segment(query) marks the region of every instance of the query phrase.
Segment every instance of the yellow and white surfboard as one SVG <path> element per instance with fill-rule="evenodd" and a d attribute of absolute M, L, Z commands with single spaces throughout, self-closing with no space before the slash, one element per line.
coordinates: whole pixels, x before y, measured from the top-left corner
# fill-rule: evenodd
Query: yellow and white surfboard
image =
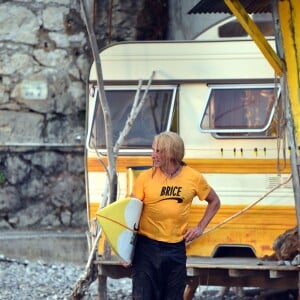
<path fill-rule="evenodd" d="M 127 197 L 116 201 L 103 208 L 96 213 L 96 218 L 102 229 L 110 245 L 113 250 L 119 257 L 123 261 L 127 263 L 131 263 L 133 256 L 136 237 L 138 227 L 143 205 L 142 201 L 136 198 Z"/>

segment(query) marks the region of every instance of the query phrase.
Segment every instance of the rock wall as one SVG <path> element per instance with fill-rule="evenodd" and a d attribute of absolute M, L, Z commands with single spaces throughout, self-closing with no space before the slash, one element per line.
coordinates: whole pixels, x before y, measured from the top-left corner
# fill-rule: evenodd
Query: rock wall
<path fill-rule="evenodd" d="M 40 227 L 81 227 L 87 224 L 85 197 L 84 155 L 86 88 L 86 83 L 92 58 L 85 26 L 82 18 L 79 0 L 11 0 L 0 2 L 0 229 Z M 167 30 L 167 1 L 163 0 L 94 1 L 90 0 L 91 14 L 94 23 L 99 49 L 112 41 L 146 39 L 163 39 Z"/>
<path fill-rule="evenodd" d="M 6 1 L 0 5 L 0 186 L 0 228 L 26 228 L 34 226 L 48 227 L 82 225 L 86 222 L 86 217 L 82 212 L 85 206 L 83 147 L 85 131 L 85 82 L 87 78 L 90 64 L 88 41 L 84 24 L 80 16 L 79 2 L 64 0 L 51 1 Z"/>

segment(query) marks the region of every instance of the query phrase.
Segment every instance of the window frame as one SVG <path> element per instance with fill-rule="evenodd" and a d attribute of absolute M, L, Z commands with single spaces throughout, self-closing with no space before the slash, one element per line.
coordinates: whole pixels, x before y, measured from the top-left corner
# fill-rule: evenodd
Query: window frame
<path fill-rule="evenodd" d="M 107 155 L 107 147 L 95 147 L 91 145 L 93 129 L 93 125 L 95 121 L 95 114 L 97 114 L 97 108 L 100 103 L 98 95 L 99 91 L 97 87 L 93 87 L 92 103 L 92 110 L 89 114 L 88 131 L 87 130 L 86 148 L 90 151 L 94 151 L 99 153 L 105 156 Z M 178 85 L 153 85 L 149 87 L 149 91 L 169 90 L 172 92 L 170 104 L 167 115 L 167 122 L 165 130 L 171 130 L 173 119 L 173 117 L 175 114 Z M 152 144 L 144 147 L 141 146 L 137 147 L 120 148 L 118 154 L 119 155 L 148 155 L 152 153 Z M 137 86 L 129 85 L 108 85 L 104 87 L 105 91 L 133 91 L 133 99 L 138 88 Z M 142 97 L 143 91 L 147 88 L 146 85 L 142 85 L 141 89 L 140 98 Z M 132 103 L 134 101 L 132 98 Z M 106 100 L 109 102 L 109 99 Z"/>
<path fill-rule="evenodd" d="M 264 136 L 260 135 L 255 135 L 255 133 L 262 133 L 266 131 L 270 126 L 274 117 L 276 106 L 280 96 L 280 89 L 279 84 L 270 83 L 268 84 L 233 84 L 211 85 L 208 86 L 208 94 L 202 111 L 200 115 L 199 126 L 201 132 L 206 133 L 211 133 L 215 138 L 231 139 L 236 138 L 240 139 L 253 138 L 266 138 L 270 139 L 277 137 L 268 135 Z M 207 116 L 205 114 L 210 103 L 211 99 L 211 94 L 213 90 L 220 89 L 243 89 L 243 88 L 248 89 L 267 88 L 271 88 L 275 91 L 276 88 L 277 92 L 277 96 L 270 111 L 268 120 L 263 128 L 236 128 L 232 129 L 226 128 L 227 129 L 213 128 L 202 128 L 203 119 Z M 252 133 L 248 137 L 245 133 Z M 229 135 L 233 133 L 238 135 Z M 228 135 L 224 135 L 224 133 L 228 133 Z"/>

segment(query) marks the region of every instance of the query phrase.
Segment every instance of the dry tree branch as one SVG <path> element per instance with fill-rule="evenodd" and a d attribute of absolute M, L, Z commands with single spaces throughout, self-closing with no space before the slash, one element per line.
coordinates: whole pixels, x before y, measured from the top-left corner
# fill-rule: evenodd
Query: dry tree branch
<path fill-rule="evenodd" d="M 114 174 L 116 174 L 115 161 L 115 157 L 113 151 L 113 132 L 112 127 L 111 116 L 109 106 L 106 97 L 104 89 L 104 84 L 101 63 L 99 55 L 99 51 L 95 35 L 92 24 L 88 15 L 88 9 L 87 5 L 86 0 L 80 0 L 86 26 L 90 42 L 97 75 L 97 84 L 99 92 L 99 98 L 103 112 L 105 128 L 106 142 L 107 146 L 108 164 L 108 169 L 110 178 L 114 178 Z M 110 179 L 109 202 L 113 200 L 115 194 L 113 188 L 114 186 Z"/>
<path fill-rule="evenodd" d="M 142 106 L 143 106 L 146 99 L 147 98 L 149 89 L 152 83 L 153 78 L 155 74 L 155 72 L 153 71 L 149 80 L 146 88 L 141 99 L 139 99 L 140 97 L 140 92 L 142 85 L 142 81 L 140 80 L 131 111 L 130 112 L 129 116 L 123 129 L 119 136 L 119 137 L 114 147 L 114 153 L 117 154 L 120 146 L 131 129 L 138 114 L 141 110 Z"/>
<path fill-rule="evenodd" d="M 112 129 L 110 110 L 106 98 L 104 88 L 102 71 L 97 43 L 95 35 L 92 24 L 88 16 L 88 9 L 87 4 L 85 0 L 80 0 L 82 10 L 87 29 L 92 51 L 96 69 L 97 77 L 97 83 L 99 91 L 99 99 L 103 110 L 105 125 L 105 131 L 107 144 L 108 156 L 108 169 L 109 177 L 116 179 L 115 158 L 113 154 Z M 97 235 L 90 252 L 88 261 L 86 265 L 84 273 L 80 277 L 75 284 L 69 299 L 80 299 L 84 296 L 86 291 L 91 283 L 96 279 L 97 273 L 97 269 L 93 262 L 96 257 L 96 252 L 97 247 L 101 234 L 101 229 L 97 234 Z M 110 202 L 114 195 L 114 184 L 113 180 L 109 180 L 109 194 Z"/>
<path fill-rule="evenodd" d="M 97 277 L 97 266 L 93 264 L 94 259 L 95 261 L 98 242 L 102 234 L 102 230 L 99 230 L 96 237 L 94 242 L 87 262 L 84 271 L 79 278 L 73 288 L 71 294 L 69 298 L 71 300 L 78 300 L 83 298 L 91 283 L 95 281 Z"/>

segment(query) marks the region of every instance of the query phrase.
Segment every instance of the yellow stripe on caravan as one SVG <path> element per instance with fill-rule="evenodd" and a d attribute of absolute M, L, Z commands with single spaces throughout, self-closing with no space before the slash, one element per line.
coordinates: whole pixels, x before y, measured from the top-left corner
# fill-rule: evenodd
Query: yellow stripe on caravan
<path fill-rule="evenodd" d="M 297 223 L 296 220 L 295 210 L 293 206 L 272 206 L 266 205 L 264 206 L 256 206 L 252 208 L 214 230 L 202 236 L 187 246 L 187 253 L 190 257 L 191 255 L 212 256 L 217 247 L 224 246 L 246 246 L 253 249 L 257 257 L 262 257 L 266 255 L 273 255 L 273 251 L 272 246 L 275 239 L 286 230 L 295 227 Z M 244 208 L 242 205 L 222 205 L 218 213 L 208 226 L 207 231 L 221 223 Z M 192 205 L 189 226 L 195 226 L 199 221 L 204 212 L 206 206 L 200 204 L 196 205 Z M 90 203 L 91 218 L 95 217 L 98 206 L 96 203 Z"/>
<path fill-rule="evenodd" d="M 202 236 L 187 247 L 187 255 L 211 256 L 217 247 L 224 245 L 229 246 L 246 246 L 253 249 L 257 257 L 262 257 L 266 255 L 272 255 L 274 251 L 272 246 L 276 238 L 286 230 L 295 227 L 297 223 L 294 207 L 284 206 L 257 206 L 253 207 L 241 215 L 211 232 Z M 244 206 L 236 205 L 222 205 L 218 213 L 209 225 L 207 230 L 215 226 L 242 209 Z M 191 211 L 190 226 L 195 226 L 199 221 L 204 212 L 205 205 L 193 205 Z"/>
<path fill-rule="evenodd" d="M 280 174 L 290 174 L 290 163 L 281 159 L 277 162 L 277 159 L 196 159 L 188 158 L 184 160 L 188 165 L 202 173 L 235 174 L 278 174 L 277 164 L 281 167 Z M 152 162 L 149 156 L 125 156 L 117 158 L 117 172 L 127 172 L 128 167 L 147 166 L 151 166 Z M 88 172 L 104 172 L 104 168 L 97 158 L 88 158 L 87 165 Z M 106 163 L 108 159 L 104 158 L 104 162 Z"/>

